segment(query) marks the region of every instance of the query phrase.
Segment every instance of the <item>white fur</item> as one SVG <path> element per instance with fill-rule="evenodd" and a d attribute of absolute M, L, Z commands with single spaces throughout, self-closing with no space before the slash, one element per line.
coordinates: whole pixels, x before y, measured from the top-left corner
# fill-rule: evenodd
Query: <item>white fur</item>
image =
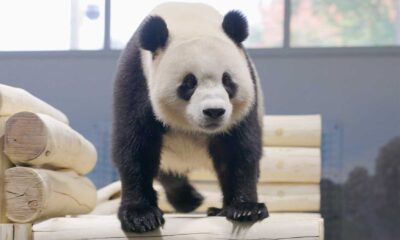
<path fill-rule="evenodd" d="M 161 169 L 180 173 L 186 173 L 191 170 L 200 168 L 211 169 L 213 168 L 211 159 L 208 153 L 207 148 L 204 147 L 208 145 L 208 136 L 203 134 L 193 134 L 176 130 L 172 130 L 163 136 L 163 147 L 161 157 Z"/>
<path fill-rule="evenodd" d="M 146 77 L 151 101 L 156 117 L 171 129 L 164 137 L 161 164 L 162 168 L 183 172 L 192 168 L 197 165 L 204 167 L 211 167 L 211 161 L 207 150 L 209 134 L 226 131 L 248 114 L 255 101 L 255 94 L 254 87 L 244 52 L 225 34 L 222 28 L 223 16 L 212 8 L 204 4 L 182 3 L 165 3 L 152 10 L 151 15 L 157 15 L 163 18 L 167 25 L 169 36 L 166 50 L 160 50 L 153 61 L 150 51 L 141 50 L 144 73 Z M 194 74 L 197 79 L 197 88 L 189 102 L 180 99 L 177 94 L 177 90 L 185 76 L 190 73 Z M 202 111 L 207 108 L 224 108 L 226 111 L 217 128 L 209 130 L 203 127 L 208 123 Z M 228 72 L 238 87 L 236 96 L 231 100 L 222 83 L 222 76 L 224 72 Z"/>

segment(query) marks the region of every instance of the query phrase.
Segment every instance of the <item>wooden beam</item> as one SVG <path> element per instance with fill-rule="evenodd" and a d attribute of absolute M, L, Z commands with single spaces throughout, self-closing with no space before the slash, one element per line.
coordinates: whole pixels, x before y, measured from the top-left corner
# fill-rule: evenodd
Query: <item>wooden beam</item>
<path fill-rule="evenodd" d="M 263 152 L 263 156 L 260 162 L 260 172 L 259 183 L 281 183 L 283 182 L 288 183 L 319 183 L 321 176 L 321 156 L 319 148 L 289 147 L 264 147 Z M 189 174 L 189 179 L 195 181 L 217 181 L 214 171 L 207 170 L 203 170 L 195 170 Z"/>
<path fill-rule="evenodd" d="M 84 214 L 88 213 L 93 210 L 96 204 L 96 188 L 90 180 L 84 177 L 78 175 L 74 172 L 59 172 L 47 170 L 22 167 L 16 167 L 6 170 L 6 189 L 7 217 L 14 222 L 23 223 L 34 222 L 35 220 L 67 215 Z"/>
<path fill-rule="evenodd" d="M 319 184 L 258 184 L 258 201 L 266 204 L 269 211 L 272 212 L 319 212 L 320 208 L 320 188 Z M 205 197 L 203 204 L 198 209 L 197 207 L 196 212 L 202 213 L 206 212 L 209 207 L 220 207 L 222 204 L 222 194 L 217 183 L 207 183 L 193 182 L 194 187 Z M 161 209 L 167 212 L 175 212 L 175 210 L 167 200 L 163 188 L 156 184 L 155 188 L 158 193 L 158 202 Z"/>
<path fill-rule="evenodd" d="M 268 115 L 264 116 L 263 141 L 264 146 L 283 146 L 306 147 L 321 147 L 322 124 L 321 115 Z"/>
<path fill-rule="evenodd" d="M 51 169 L 71 169 L 80 174 L 85 174 L 91 171 L 94 167 L 96 163 L 97 155 L 95 147 L 80 134 L 67 125 L 46 115 L 28 112 L 21 112 L 12 116 L 7 122 L 5 132 L 5 153 L 14 164 L 19 165 L 25 165 L 39 167 L 44 166 Z"/>

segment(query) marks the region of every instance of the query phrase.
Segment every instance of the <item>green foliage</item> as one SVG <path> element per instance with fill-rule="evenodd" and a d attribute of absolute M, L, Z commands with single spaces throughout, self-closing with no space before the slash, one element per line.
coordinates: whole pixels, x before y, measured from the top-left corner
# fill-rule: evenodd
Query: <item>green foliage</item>
<path fill-rule="evenodd" d="M 311 2 L 313 17 L 317 18 L 323 23 L 319 29 L 314 29 L 309 33 L 313 34 L 322 31 L 326 28 L 332 29 L 340 41 L 335 44 L 346 46 L 369 46 L 396 45 L 396 35 L 399 27 L 396 23 L 396 18 L 400 17 L 396 13 L 397 0 L 294 0 L 292 3 L 292 12 L 295 14 L 303 14 L 300 12 L 296 12 L 300 9 L 300 5 L 307 1 Z M 320 45 L 332 44 L 332 39 L 323 38 L 319 39 Z"/>

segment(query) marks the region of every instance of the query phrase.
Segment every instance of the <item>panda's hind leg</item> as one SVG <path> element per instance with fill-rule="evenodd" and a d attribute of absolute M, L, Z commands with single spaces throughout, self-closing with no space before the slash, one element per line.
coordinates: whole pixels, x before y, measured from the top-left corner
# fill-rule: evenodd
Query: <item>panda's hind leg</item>
<path fill-rule="evenodd" d="M 167 198 L 171 205 L 179 212 L 187 213 L 193 211 L 201 205 L 204 199 L 202 195 L 190 184 L 186 176 L 160 170 L 158 175 L 158 179 L 165 190 Z"/>

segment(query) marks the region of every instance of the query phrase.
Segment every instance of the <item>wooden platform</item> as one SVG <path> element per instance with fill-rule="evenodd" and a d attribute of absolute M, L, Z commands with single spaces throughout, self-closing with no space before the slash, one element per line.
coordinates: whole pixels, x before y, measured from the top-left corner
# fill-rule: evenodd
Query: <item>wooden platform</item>
<path fill-rule="evenodd" d="M 99 216 L 89 215 L 76 218 L 55 218 L 33 225 L 33 240 L 51 240 L 112 239 L 150 239 L 154 240 L 165 239 L 178 239 L 182 240 L 201 239 L 266 239 L 270 240 L 277 239 L 318 240 L 323 240 L 323 221 L 319 214 L 301 213 L 277 213 L 271 215 L 268 219 L 252 224 L 239 224 L 228 221 L 223 217 L 206 217 L 203 215 L 188 214 L 182 215 L 169 214 L 165 215 L 166 224 L 160 230 L 142 234 L 130 234 L 124 233 L 121 229 L 119 221 L 115 215 L 105 216 Z"/>

